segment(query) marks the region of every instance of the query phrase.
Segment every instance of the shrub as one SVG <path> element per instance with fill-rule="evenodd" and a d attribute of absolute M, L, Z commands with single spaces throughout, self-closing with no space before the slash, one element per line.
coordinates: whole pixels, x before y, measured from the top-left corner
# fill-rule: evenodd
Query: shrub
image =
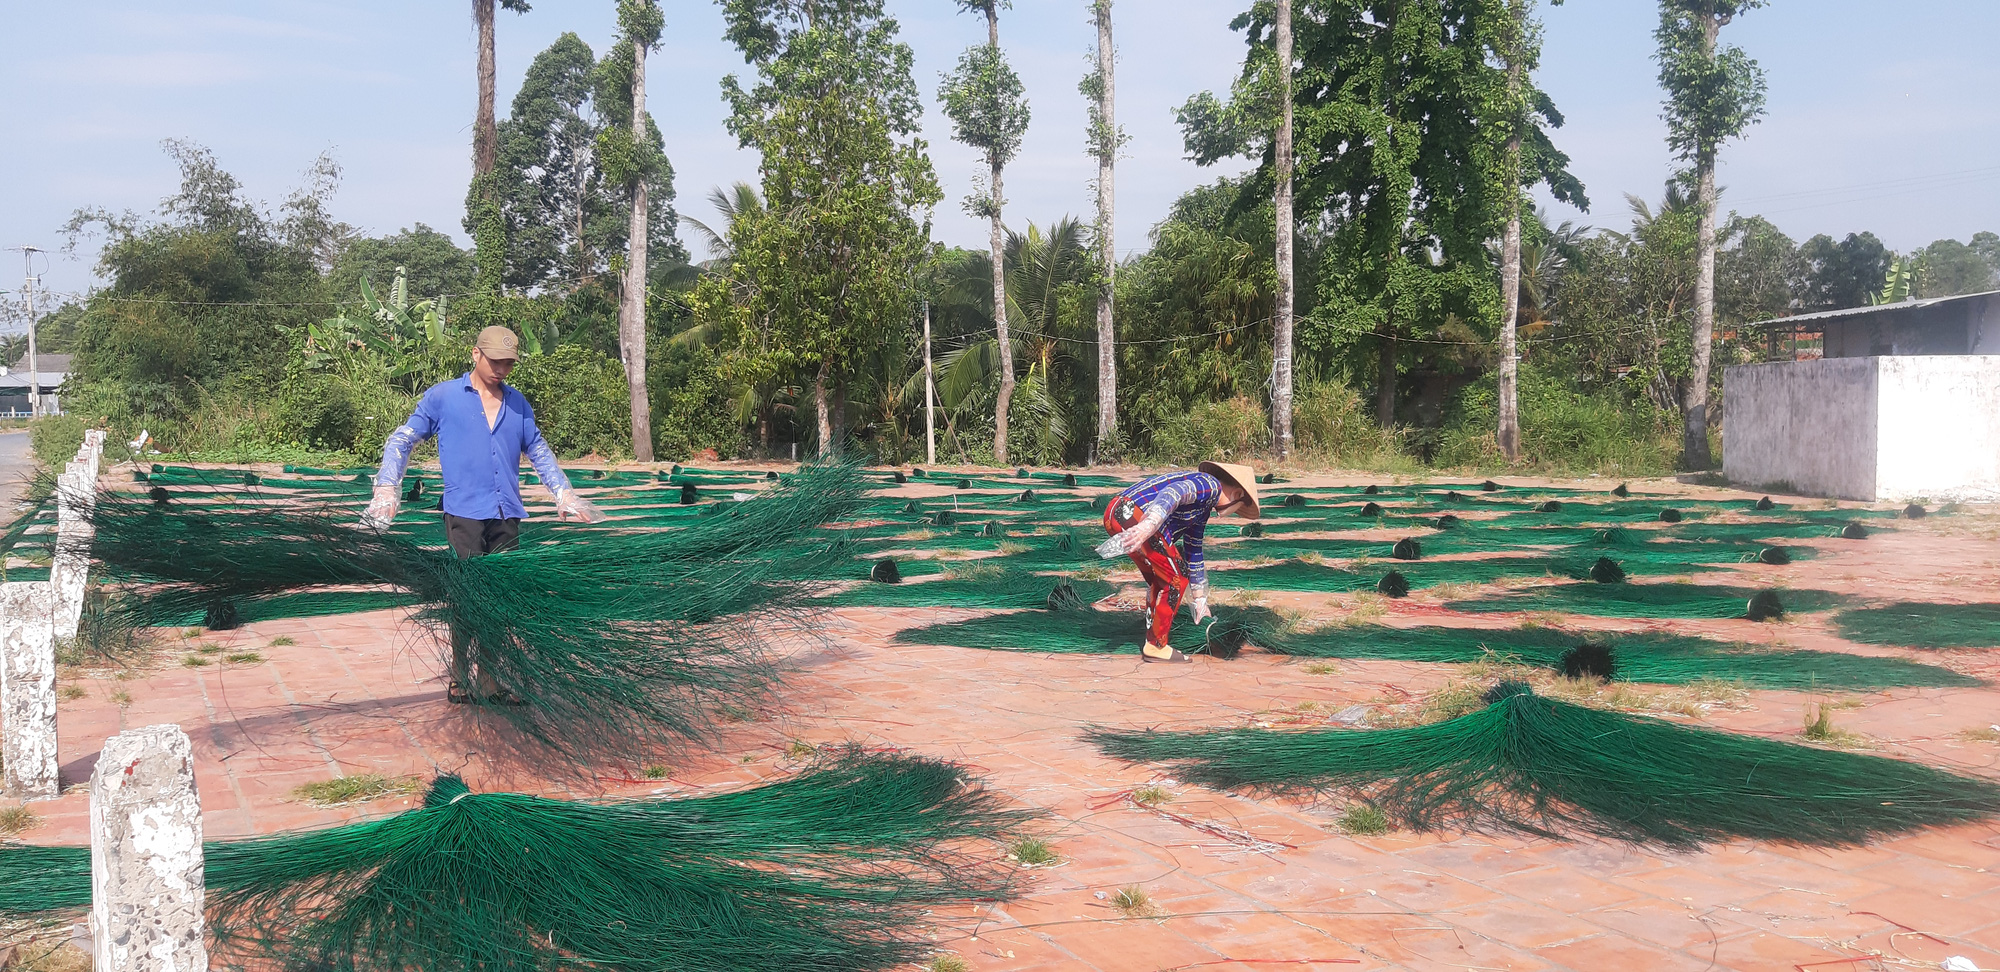
<path fill-rule="evenodd" d="M 1393 455 L 1398 448 L 1394 433 L 1376 425 L 1358 391 L 1340 382 L 1312 382 L 1299 387 L 1294 399 L 1293 428 L 1296 447 L 1336 462 L 1351 464 L 1371 464 Z"/>
<path fill-rule="evenodd" d="M 1240 396 L 1230 399 L 1193 405 L 1184 415 L 1170 418 L 1153 432 L 1153 446 L 1158 459 L 1183 464 L 1213 459 L 1246 457 L 1265 449 L 1269 442 L 1268 418 L 1264 408 L 1249 397 Z"/>
<path fill-rule="evenodd" d="M 1621 388 L 1581 389 L 1571 380 L 1524 366 L 1521 372 L 1519 398 L 1523 460 L 1531 465 L 1561 470 L 1594 470 L 1609 475 L 1663 475 L 1673 472 L 1679 453 L 1679 433 L 1671 417 L 1642 401 L 1630 401 Z M 1502 461 L 1496 441 L 1497 397 L 1495 378 L 1489 375 L 1462 390 L 1438 438 L 1433 463 L 1440 466 L 1494 465 Z"/>
<path fill-rule="evenodd" d="M 43 464 L 59 468 L 64 463 L 74 458 L 82 443 L 87 426 L 83 418 L 73 415 L 53 415 L 34 420 L 30 425 L 32 451 Z"/>
<path fill-rule="evenodd" d="M 630 455 L 631 429 L 629 399 L 622 365 L 596 350 L 578 345 L 562 345 L 547 353 L 523 358 L 508 380 L 528 399 L 543 436 L 559 455 L 569 457 L 593 453 L 606 456 Z"/>
<path fill-rule="evenodd" d="M 721 356 L 709 349 L 685 347 L 663 340 L 649 350 L 648 381 L 654 418 L 653 429 L 656 451 L 662 459 L 691 457 L 710 447 L 725 458 L 739 454 L 745 437 L 727 398 L 728 382 L 722 371 Z"/>

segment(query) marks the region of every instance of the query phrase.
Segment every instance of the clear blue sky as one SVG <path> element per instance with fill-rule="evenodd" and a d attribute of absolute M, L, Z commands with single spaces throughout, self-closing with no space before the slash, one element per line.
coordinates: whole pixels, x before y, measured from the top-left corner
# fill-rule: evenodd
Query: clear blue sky
<path fill-rule="evenodd" d="M 174 187 L 175 171 L 158 140 L 185 136 L 210 146 L 258 199 L 280 201 L 317 153 L 330 148 L 346 170 L 334 213 L 374 234 L 422 222 L 459 235 L 473 112 L 473 34 L 466 2 L 425 3 L 187 0 L 172 7 L 126 0 L 60 4 L 0 2 L 0 35 L 8 39 L 0 80 L 13 108 L 0 164 L 0 245 L 61 246 L 56 229 L 80 205 L 148 211 Z M 1913 0 L 1890 6 L 1853 0 L 1778 0 L 1725 30 L 1770 72 L 1770 115 L 1722 155 L 1726 206 L 1765 213 L 1795 238 L 1870 229 L 1899 250 L 2000 227 L 2000 69 L 1990 47 L 2000 32 L 2000 2 Z M 1655 199 L 1672 167 L 1663 144 L 1651 40 L 1655 6 L 1644 0 L 1572 0 L 1543 10 L 1547 42 L 1540 80 L 1569 118 L 1558 137 L 1596 204 L 1585 223 L 1624 226 L 1627 191 Z M 1119 119 L 1132 138 L 1119 171 L 1119 249 L 1137 249 L 1178 192 L 1224 173 L 1186 163 L 1170 109 L 1197 90 L 1225 88 L 1240 62 L 1241 38 L 1226 27 L 1245 0 L 1119 0 Z M 1083 0 L 1020 0 L 1002 19 L 1002 42 L 1027 85 L 1034 123 L 1008 179 L 1010 225 L 1088 214 L 1094 165 L 1083 153 L 1084 105 L 1075 88 L 1094 40 Z M 720 15 L 707 0 L 666 0 L 666 46 L 649 61 L 650 106 L 665 134 L 683 211 L 706 217 L 709 187 L 756 176 L 755 160 L 723 132 L 718 78 L 745 66 L 721 37 Z M 572 29 L 601 51 L 613 31 L 611 0 L 536 0 L 533 13 L 498 15 L 502 115 L 529 60 L 561 32 Z M 983 25 L 947 0 L 890 0 L 917 55 L 917 79 L 928 100 L 962 48 L 983 38 Z M 937 234 L 948 243 L 982 247 L 985 229 L 959 207 L 978 165 L 933 109 L 925 133 L 948 197 L 937 213 Z M 90 285 L 93 254 L 55 255 L 42 268 L 45 288 L 74 292 Z M 18 287 L 19 256 L 0 252 L 0 288 Z"/>

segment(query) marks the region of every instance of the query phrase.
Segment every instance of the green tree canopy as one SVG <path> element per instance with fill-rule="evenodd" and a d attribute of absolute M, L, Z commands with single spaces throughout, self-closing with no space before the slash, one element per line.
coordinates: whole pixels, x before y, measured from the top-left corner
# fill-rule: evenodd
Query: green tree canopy
<path fill-rule="evenodd" d="M 746 330 L 739 341 L 775 373 L 804 371 L 814 376 L 822 453 L 837 449 L 834 404 L 865 349 L 902 344 L 915 309 L 910 300 L 915 275 L 931 250 L 927 212 L 942 197 L 918 132 L 922 105 L 911 75 L 913 55 L 879 0 L 724 0 L 727 34 L 757 71 L 757 83 L 746 89 L 733 74 L 722 82 L 732 113 L 727 125 L 745 147 L 760 150 L 764 208 L 739 215 L 734 234 L 733 295 Z"/>

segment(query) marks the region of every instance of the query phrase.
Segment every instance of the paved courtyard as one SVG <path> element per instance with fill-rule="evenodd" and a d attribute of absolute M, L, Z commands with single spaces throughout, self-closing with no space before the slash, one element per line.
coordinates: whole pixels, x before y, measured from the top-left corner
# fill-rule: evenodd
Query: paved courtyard
<path fill-rule="evenodd" d="M 1311 722 L 1351 707 L 1405 704 L 1461 675 L 1453 666 L 1374 661 L 1302 662 L 1256 652 L 1184 666 L 1141 665 L 1137 656 L 1046 655 L 894 644 L 898 629 L 987 613 L 969 610 L 842 608 L 825 613 L 819 636 L 793 645 L 798 668 L 769 707 L 726 727 L 717 747 L 673 760 L 665 779 L 648 779 L 643 767 L 601 767 L 595 780 L 547 780 L 488 744 L 470 709 L 446 704 L 436 649 L 397 611 L 254 623 L 233 631 L 164 634 L 165 646 L 145 671 L 66 670 L 60 724 L 64 781 L 86 782 L 102 740 L 121 729 L 171 721 L 191 734 L 209 838 L 319 826 L 412 807 L 408 795 L 324 810 L 295 798 L 298 785 L 345 775 L 463 773 L 476 790 L 506 788 L 573 796 L 690 793 L 781 776 L 797 768 L 800 746 L 854 742 L 962 761 L 1015 801 L 1047 812 L 1036 827 L 1060 859 L 1035 871 L 1026 897 L 935 916 L 935 941 L 976 970 L 1267 970 L 1289 968 L 1539 970 L 1871 969 L 1936 968 L 1950 955 L 2000 970 L 2000 827 L 1990 823 L 1938 829 L 1839 851 L 1740 841 L 1693 853 L 1474 834 L 1345 836 L 1331 804 L 1219 794 L 1105 757 L 1079 738 L 1084 726 L 1189 728 Z M 1929 651 L 1924 659 L 1989 681 L 1980 687 L 1852 693 L 1753 692 L 1676 719 L 1796 741 L 1810 706 L 1835 703 L 1837 724 L 1874 753 L 2000 778 L 2000 744 L 1970 734 L 2000 724 L 2000 651 Z M 1964 512 L 1905 524 L 1860 544 L 1828 541 L 1817 559 L 1731 567 L 1760 581 L 1904 601 L 2000 601 L 2000 514 Z M 1913 655 L 1843 642 L 1821 614 L 1782 622 L 1581 620 L 1602 629 L 1661 629 L 1794 648 Z M 1394 601 L 1349 594 L 1266 594 L 1260 602 L 1334 620 L 1360 608 L 1387 624 L 1435 623 L 1446 612 L 1439 591 Z M 33 805 L 42 822 L 20 836 L 37 844 L 87 841 L 87 793 L 75 785 L 63 798 Z M 1144 890 L 1155 913 L 1128 917 L 1111 900 L 1131 885 Z M 1633 483 L 1634 490 L 1756 498 L 1664 482 Z M 1131 792 L 1150 783 L 1169 790 L 1172 800 L 1144 807 Z M 1454 623 L 1514 626 L 1519 615 L 1458 616 Z M 1139 624 L 1132 573 L 1114 573 Z M 1322 477 L 1300 485 L 1353 485 L 1362 479 Z M 1725 571 L 1697 581 L 1747 583 Z M 907 495 L 937 495 L 938 487 L 911 485 Z M 251 651 L 262 661 L 225 661 Z"/>

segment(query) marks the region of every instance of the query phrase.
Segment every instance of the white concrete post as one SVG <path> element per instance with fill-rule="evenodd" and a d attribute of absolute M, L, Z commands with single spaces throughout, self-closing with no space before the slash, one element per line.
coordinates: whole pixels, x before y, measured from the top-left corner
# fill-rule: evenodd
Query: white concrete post
<path fill-rule="evenodd" d="M 94 528 L 89 519 L 94 503 L 95 478 L 90 478 L 89 463 L 71 462 L 67 472 L 58 477 L 56 492 L 58 515 L 58 529 L 49 582 L 55 593 L 55 612 L 53 620 L 57 637 L 74 638 L 79 624 L 88 577 L 89 550 Z"/>
<path fill-rule="evenodd" d="M 57 755 L 57 720 L 52 589 L 48 582 L 15 582 L 0 583 L 0 759 L 4 759 L 4 771 L 0 778 L 5 795 L 17 799 L 46 799 L 60 795 Z"/>
<path fill-rule="evenodd" d="M 105 430 L 89 430 L 85 433 L 83 445 L 79 451 L 79 459 L 88 463 L 91 482 L 94 484 L 98 476 L 103 447 L 107 434 Z"/>
<path fill-rule="evenodd" d="M 203 829 L 189 739 L 177 725 L 156 725 L 122 732 L 104 743 L 90 787 L 92 894 L 91 928 L 96 972 L 205 972 L 209 963 L 205 945 Z"/>

